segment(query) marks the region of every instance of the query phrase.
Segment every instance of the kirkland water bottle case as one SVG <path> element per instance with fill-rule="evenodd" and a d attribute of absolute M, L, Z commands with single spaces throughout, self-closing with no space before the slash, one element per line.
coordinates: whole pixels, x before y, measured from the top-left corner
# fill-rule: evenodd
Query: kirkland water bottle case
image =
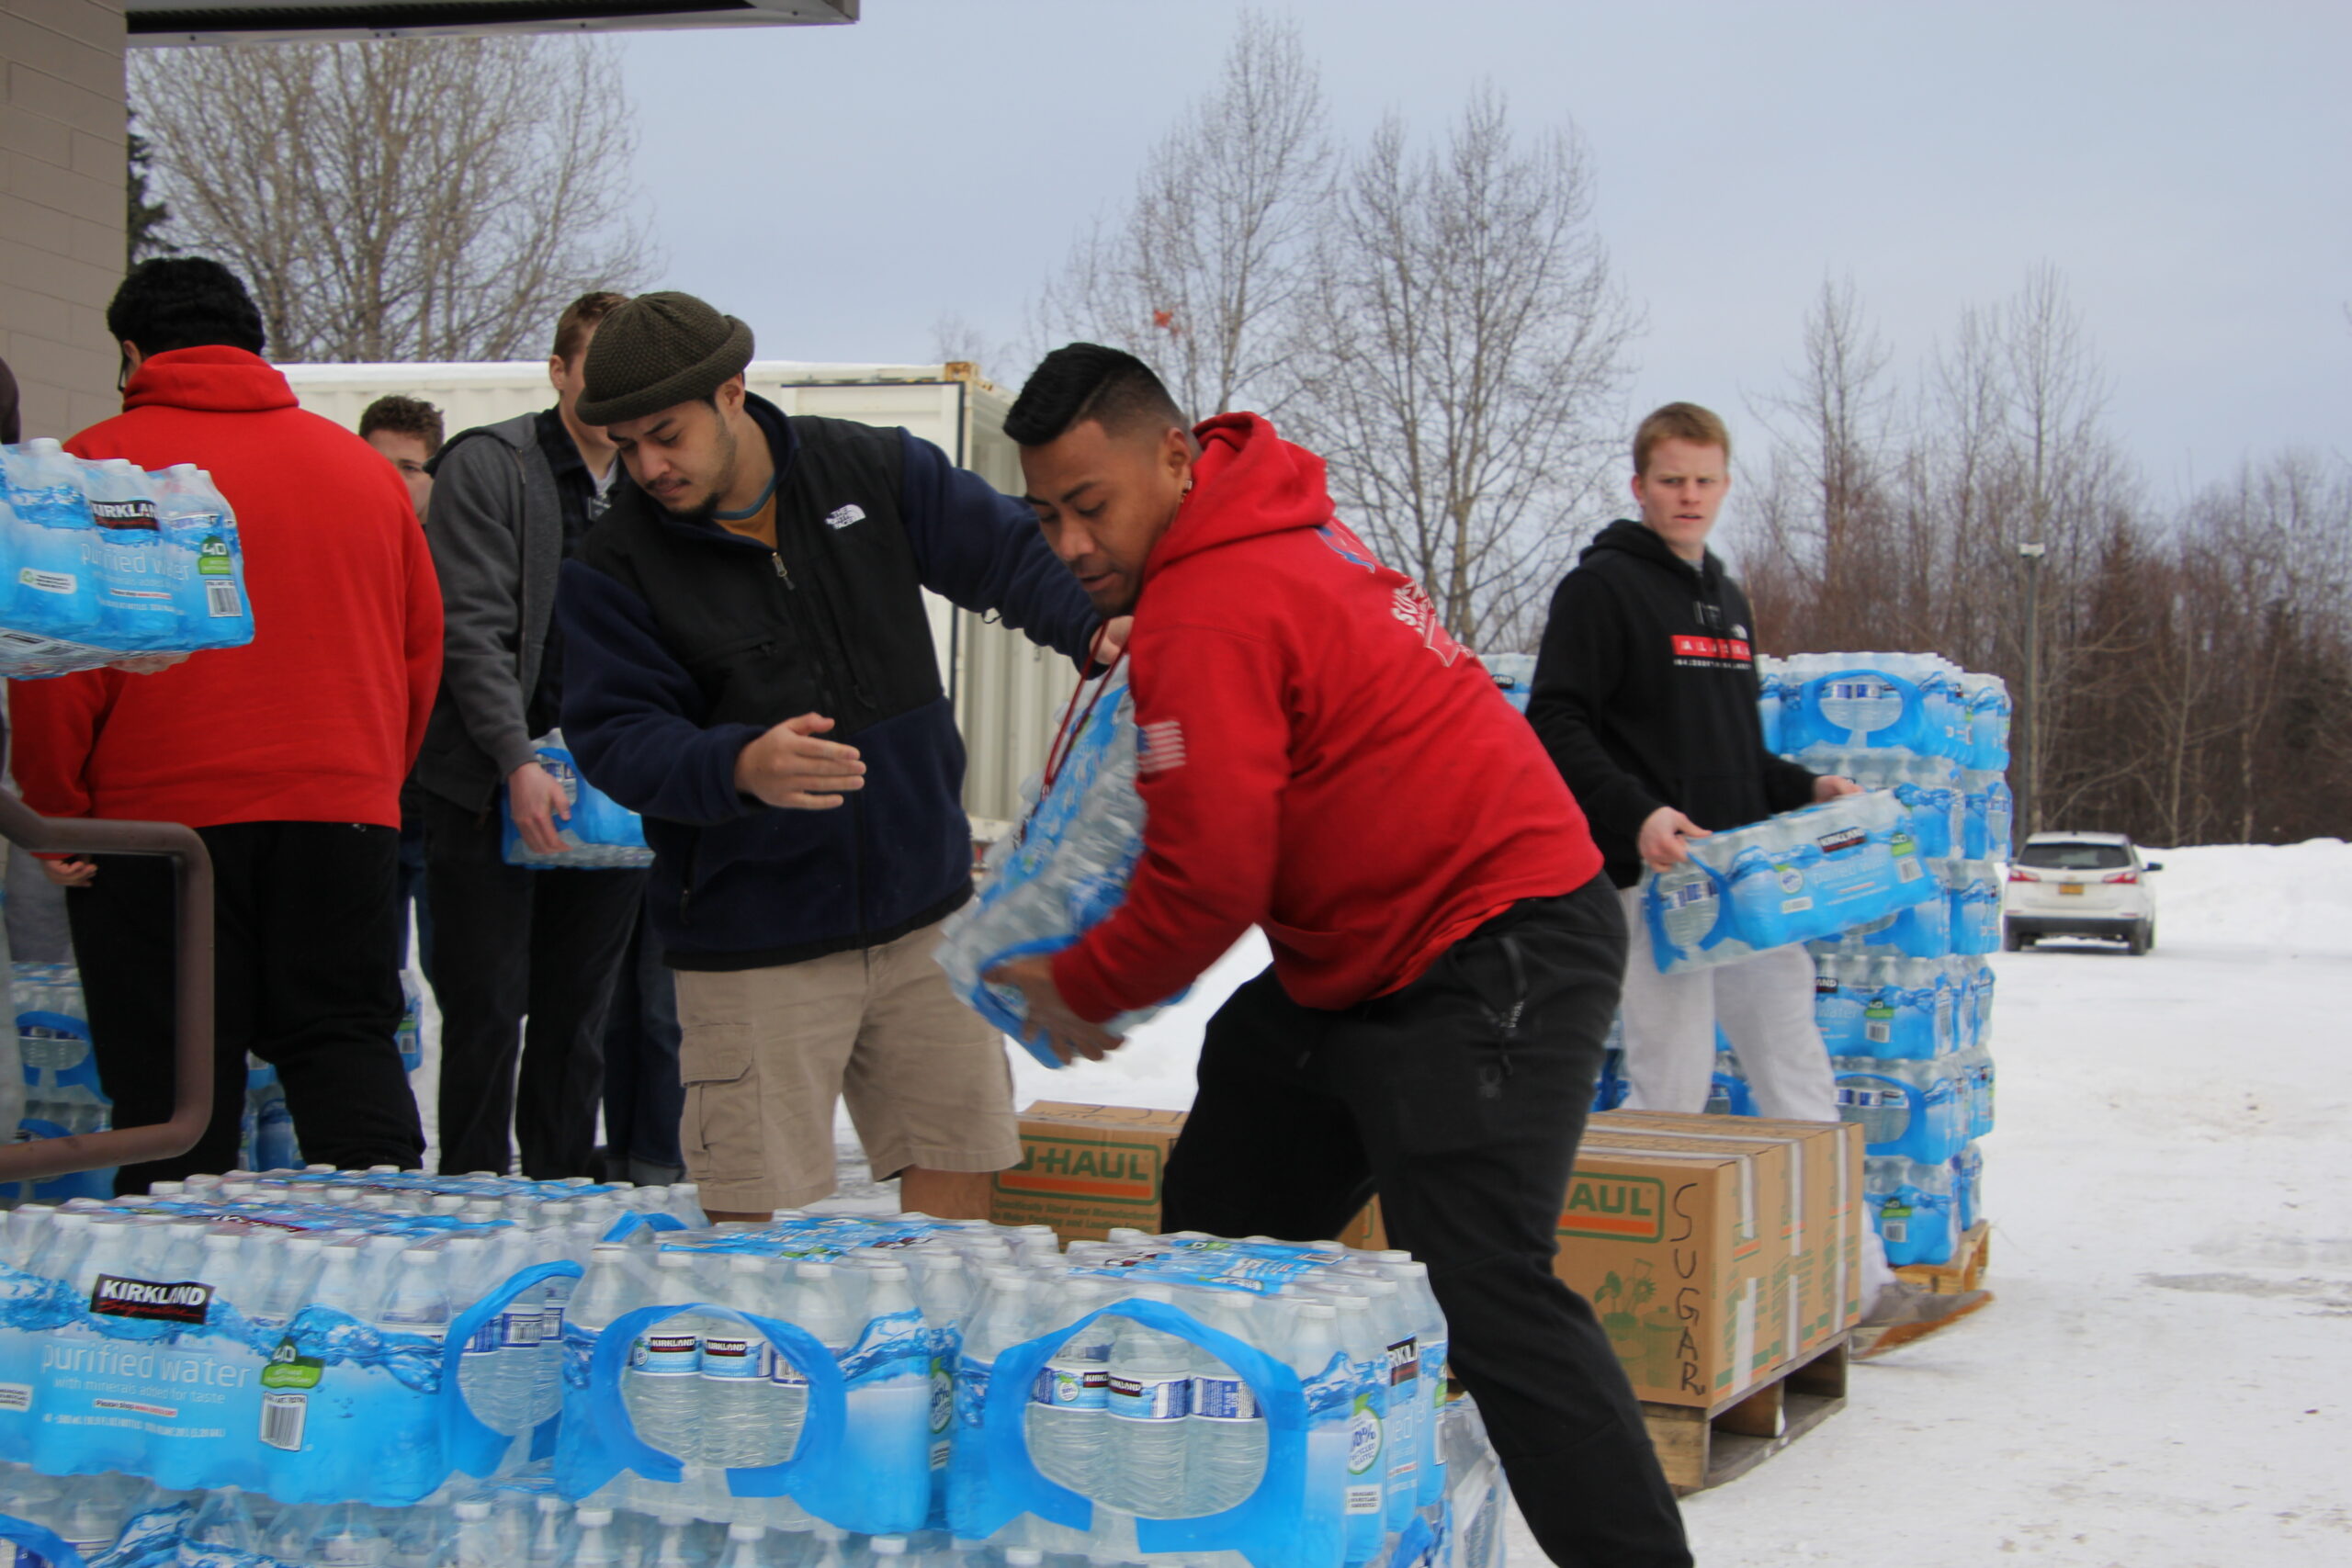
<path fill-rule="evenodd" d="M 1352 1379 L 1315 1380 L 1312 1389 L 1282 1361 L 1166 1303 L 1126 1299 L 1001 1353 L 984 1382 L 975 1377 L 958 1388 L 958 1404 L 967 1405 L 966 1437 L 977 1437 L 982 1461 L 978 1486 L 956 1498 L 950 1522 L 960 1539 L 985 1540 L 1023 1513 L 1080 1531 L 1092 1529 L 1097 1504 L 1046 1477 L 1030 1459 L 1023 1421 L 1035 1378 L 1063 1343 L 1105 1315 L 1127 1318 L 1203 1348 L 1227 1364 L 1255 1393 L 1267 1422 L 1265 1470 L 1256 1489 L 1241 1502 L 1221 1512 L 1183 1518 L 1136 1518 L 1137 1547 L 1145 1553 L 1238 1551 L 1258 1568 L 1337 1568 L 1344 1554 L 1339 1477 L 1313 1474 L 1311 1434 L 1320 1432 L 1344 1444 Z"/>
<path fill-rule="evenodd" d="M 808 1380 L 808 1405 L 797 1450 L 790 1459 L 773 1465 L 726 1471 L 729 1494 L 741 1497 L 788 1496 L 813 1516 L 838 1528 L 864 1534 L 911 1533 L 922 1529 L 928 1491 L 910 1522 L 903 1514 L 882 1517 L 867 1495 L 869 1488 L 845 1453 L 848 1384 L 832 1355 L 820 1340 L 794 1324 L 708 1303 L 639 1307 L 614 1320 L 598 1334 L 584 1369 L 567 1365 L 564 1415 L 556 1450 L 555 1476 L 559 1492 L 574 1500 L 587 1497 L 627 1471 L 656 1483 L 677 1484 L 685 1478 L 683 1461 L 639 1438 L 622 1396 L 620 1382 L 633 1343 L 659 1324 L 685 1314 L 739 1322 L 756 1331 Z"/>

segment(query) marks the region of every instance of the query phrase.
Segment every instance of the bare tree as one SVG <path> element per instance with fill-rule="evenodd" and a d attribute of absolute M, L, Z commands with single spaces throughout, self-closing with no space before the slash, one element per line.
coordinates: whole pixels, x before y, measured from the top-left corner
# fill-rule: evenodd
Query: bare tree
<path fill-rule="evenodd" d="M 650 270 L 644 231 L 630 220 L 633 120 L 611 45 L 582 39 L 495 38 L 137 51 L 131 90 L 153 147 L 156 181 L 171 205 L 170 239 L 230 264 L 254 288 L 276 356 L 294 360 L 500 359 L 541 351 L 562 304 L 590 288 L 636 288 Z"/>
<path fill-rule="evenodd" d="M 1384 123 L 1338 186 L 1317 241 L 1312 283 L 1295 323 L 1292 423 L 1327 461 L 1339 510 L 1387 560 L 1419 579 L 1450 631 L 1474 648 L 1510 649 L 1532 640 L 1571 540 L 1555 523 L 1584 504 L 1621 441 L 1626 347 L 1638 320 L 1611 280 L 1607 254 L 1591 218 L 1593 181 L 1585 149 L 1572 127 L 1520 139 L 1499 94 L 1481 88 L 1442 145 L 1417 151 L 1400 120 Z"/>
<path fill-rule="evenodd" d="M 1302 260 L 1331 164 L 1319 80 L 1293 24 L 1245 11 L 1216 89 L 1193 105 L 1148 155 L 1129 209 L 1083 239 L 1034 311 L 1034 331 L 1047 345 L 1075 336 L 1128 349 L 1156 366 L 1181 404 L 1196 419 L 1230 410 L 1245 400 L 1272 412 L 1286 384 L 1287 322 L 1300 287 Z"/>

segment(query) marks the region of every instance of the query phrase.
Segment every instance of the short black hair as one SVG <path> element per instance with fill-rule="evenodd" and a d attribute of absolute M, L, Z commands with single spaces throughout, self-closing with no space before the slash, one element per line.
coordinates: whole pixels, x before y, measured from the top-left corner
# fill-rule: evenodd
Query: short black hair
<path fill-rule="evenodd" d="M 1139 358 L 1124 351 L 1091 343 L 1073 343 L 1050 352 L 1032 374 L 1005 418 L 1005 434 L 1023 446 L 1039 446 L 1056 439 L 1079 423 L 1094 419 L 1114 434 L 1124 434 L 1145 423 L 1157 431 L 1171 426 L 1189 429 L 1189 423 L 1159 377 Z"/>
<path fill-rule="evenodd" d="M 241 280 L 225 265 L 203 256 L 150 258 L 130 269 L 106 310 L 107 328 L 115 340 L 134 344 L 145 356 L 189 347 L 229 346 L 260 355 L 266 341 L 261 314 Z"/>
<path fill-rule="evenodd" d="M 401 394 L 387 394 L 371 402 L 360 416 L 357 433 L 363 438 L 379 430 L 414 436 L 425 446 L 428 457 L 438 452 L 444 443 L 445 425 L 442 412 L 429 401 Z"/>

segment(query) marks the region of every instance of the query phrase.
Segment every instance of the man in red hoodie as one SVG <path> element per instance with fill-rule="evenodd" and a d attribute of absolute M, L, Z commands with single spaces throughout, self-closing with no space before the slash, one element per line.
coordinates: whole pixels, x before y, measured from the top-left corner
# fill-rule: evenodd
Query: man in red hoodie
<path fill-rule="evenodd" d="M 1123 907 L 1069 949 L 1001 968 L 1066 1057 L 1116 1048 L 1102 1022 L 1180 990 L 1255 924 L 1270 938 L 1272 966 L 1236 992 L 1207 1026 L 1194 1104 L 1166 1173 L 1163 1224 L 1227 1235 L 1333 1236 L 1376 1190 L 1392 1241 L 1425 1261 L 1450 1327 L 1452 1372 L 1474 1393 L 1536 1539 L 1559 1564 L 1652 1568 L 1690 1563 L 1679 1516 L 1624 1374 L 1589 1306 L 1554 1275 L 1555 1230 L 1619 993 L 1626 929 L 1582 816 L 1538 741 L 1410 580 L 1385 567 L 1335 517 L 1320 462 L 1252 414 L 1222 415 L 1189 431 L 1161 383 L 1133 355 L 1083 343 L 1055 351 L 1031 378 L 1007 420 L 1046 537 L 1106 616 L 1134 614 L 1127 656 L 1141 740 L 1137 786 L 1147 807 L 1144 852 Z"/>
<path fill-rule="evenodd" d="M 249 646 L 203 652 L 157 674 L 99 671 L 13 686 L 17 772 L 27 802 L 44 815 L 175 821 L 198 829 L 216 872 L 216 1071 L 213 1121 L 196 1147 L 180 1157 L 122 1168 L 118 1190 L 236 1166 L 247 1051 L 277 1067 L 304 1156 L 346 1168 L 420 1163 L 423 1132 L 394 1040 L 402 1009 L 395 925 L 399 790 L 419 745 L 439 678 L 442 614 L 434 570 L 402 482 L 356 435 L 300 408 L 283 376 L 264 360 L 261 317 L 238 278 L 214 261 L 167 257 L 133 268 L 107 309 L 107 327 L 125 356 L 125 412 L 76 435 L 68 448 L 86 459 L 126 457 L 149 469 L 187 462 L 207 469 L 236 514 L 256 634 Z M 160 859 L 104 856 L 43 863 L 64 886 L 102 1085 L 121 1127 L 166 1120 L 173 1097 L 172 872 Z"/>

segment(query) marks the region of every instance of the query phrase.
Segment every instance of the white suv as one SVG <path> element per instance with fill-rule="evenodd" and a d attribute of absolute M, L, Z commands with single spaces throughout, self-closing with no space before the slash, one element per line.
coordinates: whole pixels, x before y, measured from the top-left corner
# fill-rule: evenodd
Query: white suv
<path fill-rule="evenodd" d="M 2155 919 L 2153 891 L 2145 876 L 2161 869 L 2160 863 L 2143 861 L 2129 837 L 2112 833 L 2046 832 L 2033 834 L 2011 859 L 2005 903 L 2004 946 L 2012 953 L 2031 945 L 2041 936 L 2095 937 L 2124 942 L 2133 955 L 2144 954 L 2154 942 Z"/>

